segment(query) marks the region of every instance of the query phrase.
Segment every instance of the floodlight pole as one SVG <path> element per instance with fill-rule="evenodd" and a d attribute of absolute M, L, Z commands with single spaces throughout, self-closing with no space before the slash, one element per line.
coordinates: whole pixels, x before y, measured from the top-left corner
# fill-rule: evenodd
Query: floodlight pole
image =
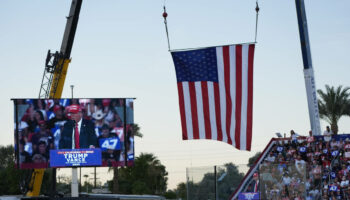
<path fill-rule="evenodd" d="M 78 176 L 78 172 L 77 167 L 73 167 L 72 170 L 72 174 L 71 191 L 71 197 L 79 197 L 79 189 Z M 71 89 L 72 99 L 73 101 L 73 91 L 74 85 L 71 85 Z M 80 173 L 81 175 L 81 171 L 80 169 Z"/>
<path fill-rule="evenodd" d="M 17 146 L 17 148 L 15 148 L 15 156 L 17 164 L 17 169 L 20 169 L 20 165 L 19 152 L 19 128 L 18 111 L 18 100 L 16 99 L 14 100 L 15 108 L 15 123 L 16 121 L 15 128 L 15 138 Z"/>
<path fill-rule="evenodd" d="M 81 167 L 79 167 L 79 191 L 82 191 L 81 176 Z"/>
<path fill-rule="evenodd" d="M 187 183 L 186 188 L 187 186 L 186 190 L 187 198 L 189 200 L 190 199 L 189 196 L 189 172 L 187 171 L 189 171 L 187 167 L 186 169 L 186 173 Z"/>
<path fill-rule="evenodd" d="M 71 87 L 71 95 L 72 95 L 71 99 L 73 100 L 74 97 L 73 94 L 74 85 L 69 86 Z"/>
<path fill-rule="evenodd" d="M 94 187 L 96 190 L 96 167 L 94 167 Z"/>
<path fill-rule="evenodd" d="M 213 199 L 217 200 L 218 199 L 217 186 L 217 167 L 215 164 L 214 169 L 214 182 L 215 180 L 214 184 L 214 188 L 215 198 Z"/>
<path fill-rule="evenodd" d="M 72 170 L 72 175 L 71 190 L 71 197 L 79 197 L 78 176 L 78 172 L 77 167 L 73 167 Z"/>
<path fill-rule="evenodd" d="M 295 0 L 296 5 L 296 9 L 298 21 L 300 39 L 304 69 L 304 74 L 307 96 L 310 122 L 313 135 L 321 135 L 320 121 L 319 116 L 318 102 L 316 92 L 316 86 L 312 64 L 310 43 L 309 39 L 307 22 L 305 9 L 304 0 Z"/>
<path fill-rule="evenodd" d="M 125 97 L 123 101 L 124 105 L 124 111 L 123 109 L 124 120 L 123 128 L 124 138 L 124 156 L 125 160 L 124 161 L 125 163 L 124 164 L 126 168 L 128 165 L 128 161 L 127 146 L 127 130 L 126 128 L 127 124 L 126 120 L 127 120 L 126 114 L 127 116 L 126 107 L 126 100 Z"/>

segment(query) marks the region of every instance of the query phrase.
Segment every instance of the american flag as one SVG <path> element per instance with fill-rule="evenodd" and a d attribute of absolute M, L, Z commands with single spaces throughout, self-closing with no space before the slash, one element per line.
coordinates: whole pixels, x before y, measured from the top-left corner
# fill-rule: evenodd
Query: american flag
<path fill-rule="evenodd" d="M 253 105 L 253 72 L 254 44 L 240 44 L 227 46 L 213 47 L 184 51 L 172 51 L 172 55 L 176 71 L 179 100 L 183 140 L 202 139 L 208 139 L 222 141 L 228 143 L 241 150 L 251 150 Z"/>

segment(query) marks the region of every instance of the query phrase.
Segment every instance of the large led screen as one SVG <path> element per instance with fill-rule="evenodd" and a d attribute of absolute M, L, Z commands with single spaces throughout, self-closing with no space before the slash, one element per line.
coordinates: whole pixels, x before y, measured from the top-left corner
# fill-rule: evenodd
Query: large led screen
<path fill-rule="evenodd" d="M 35 168 L 87 166 L 128 166 L 133 165 L 134 155 L 134 136 L 133 129 L 135 129 L 134 120 L 133 104 L 134 98 L 99 98 L 93 99 L 13 99 L 14 103 L 15 125 L 14 124 L 15 147 L 18 168 Z"/>

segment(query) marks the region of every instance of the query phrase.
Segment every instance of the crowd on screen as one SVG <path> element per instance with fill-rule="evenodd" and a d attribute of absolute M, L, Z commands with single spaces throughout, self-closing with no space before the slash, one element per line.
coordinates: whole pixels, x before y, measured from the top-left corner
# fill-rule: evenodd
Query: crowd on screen
<path fill-rule="evenodd" d="M 328 126 L 323 135 L 324 136 L 313 136 L 311 130 L 306 138 L 299 135 L 292 130 L 289 138 L 281 138 L 272 148 L 260 166 L 258 171 L 253 175 L 253 179 L 248 188 L 248 192 L 260 192 L 261 199 L 292 200 L 327 200 L 350 199 L 350 135 L 334 135 Z"/>
<path fill-rule="evenodd" d="M 83 118 L 94 122 L 95 128 L 95 133 L 98 140 L 110 137 L 117 137 L 122 143 L 122 148 L 124 145 L 123 121 L 124 109 L 124 99 L 82 99 L 40 100 L 16 100 L 18 112 L 21 113 L 18 125 L 15 124 L 15 134 L 18 127 L 18 144 L 14 141 L 19 150 L 19 163 L 45 163 L 49 161 L 49 149 L 58 149 L 61 134 L 64 124 L 70 119 L 70 115 L 69 111 L 70 105 L 78 105 L 81 109 L 83 114 Z M 102 159 L 109 161 L 124 161 L 124 149 L 120 150 L 109 150 L 102 152 Z M 129 155 L 133 153 L 133 135 L 131 126 L 127 124 L 126 146 Z M 126 101 L 127 107 L 133 109 L 133 101 Z M 133 120 L 126 121 L 131 125 Z"/>

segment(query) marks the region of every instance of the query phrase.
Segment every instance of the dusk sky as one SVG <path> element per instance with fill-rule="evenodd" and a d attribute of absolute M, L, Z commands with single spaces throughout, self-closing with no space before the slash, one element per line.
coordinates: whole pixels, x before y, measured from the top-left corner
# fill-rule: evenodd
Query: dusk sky
<path fill-rule="evenodd" d="M 175 188 L 177 184 L 186 180 L 186 167 L 196 167 L 220 165 L 230 162 L 247 165 L 248 158 L 264 148 L 276 132 L 289 134 L 291 128 L 301 135 L 307 135 L 310 128 L 295 4 L 294 0 L 271 0 L 259 1 L 260 10 L 254 66 L 254 96 L 252 152 L 240 151 L 225 143 L 214 141 L 182 141 L 179 109 L 174 65 L 168 49 L 162 14 L 164 0 L 135 1 L 107 0 L 83 0 L 79 21 L 71 55 L 72 59 L 69 67 L 62 98 L 71 98 L 70 85 L 74 85 L 74 96 L 78 98 L 135 97 L 135 122 L 140 125 L 144 138 L 136 138 L 135 145 L 136 156 L 145 151 L 153 154 L 165 165 L 169 175 L 168 188 Z M 0 90 L 0 120 L 2 127 L 1 145 L 13 144 L 13 104 L 10 98 L 38 98 L 47 51 L 59 51 L 71 1 L 53 0 L 49 1 L 39 0 L 0 0 L 0 65 L 1 69 Z M 170 0 L 166 1 L 171 48 L 178 49 L 253 42 L 255 31 L 255 0 Z M 350 48 L 350 0 L 305 0 L 316 85 L 318 89 L 324 89 L 326 84 L 333 86 L 350 86 L 350 65 L 348 59 Z M 340 133 L 350 133 L 350 117 L 343 117 L 338 124 Z M 112 174 L 107 175 L 106 169 L 100 169 L 99 175 L 102 180 L 112 179 Z M 329 124 L 321 120 L 322 131 Z M 69 170 L 60 170 L 64 173 L 70 174 Z"/>

